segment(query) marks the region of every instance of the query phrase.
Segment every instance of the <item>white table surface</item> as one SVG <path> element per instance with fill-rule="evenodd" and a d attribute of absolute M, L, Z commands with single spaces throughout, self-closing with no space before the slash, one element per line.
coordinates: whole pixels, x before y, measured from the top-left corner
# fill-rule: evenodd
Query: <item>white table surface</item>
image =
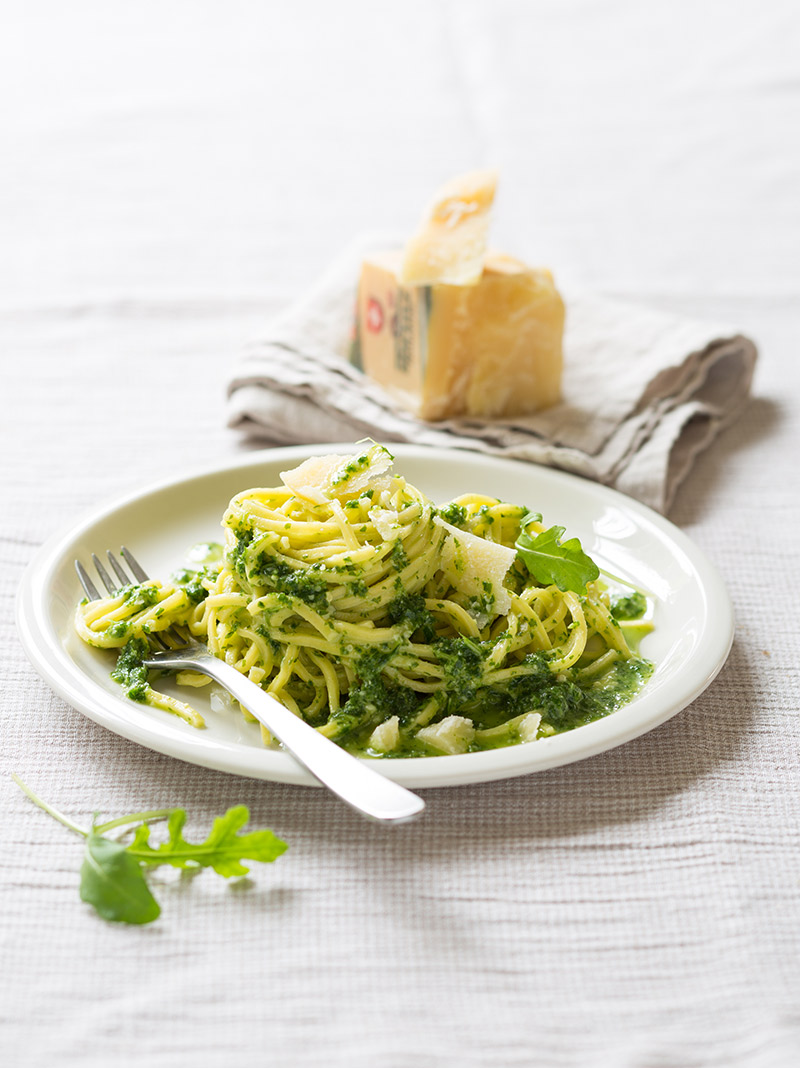
<path fill-rule="evenodd" d="M 800 1063 L 800 711 L 797 627 L 800 279 L 800 8 L 788 0 L 654 4 L 614 2 L 335 4 L 33 2 L 8 5 L 0 45 L 3 165 L 0 169 L 0 304 L 3 489 L 0 513 L 1 899 L 0 1059 L 8 1066 L 255 1065 L 442 1068 L 448 1066 L 787 1066 Z M 248 446 L 224 426 L 224 383 L 240 346 L 304 287 L 358 230 L 409 230 L 436 184 L 457 172 L 489 164 L 502 170 L 494 243 L 552 267 L 560 280 L 669 310 L 736 323 L 761 346 L 752 404 L 694 468 L 670 515 L 720 567 L 734 598 L 739 631 L 727 667 L 699 701 L 649 736 L 582 763 L 505 783 L 428 792 L 424 822 L 388 832 L 364 824 L 320 791 L 247 781 L 181 764 L 108 734 L 57 699 L 26 662 L 14 630 L 14 597 L 26 563 L 48 535 L 111 495 L 163 474 L 234 456 Z M 196 830 L 236 801 L 290 842 L 290 852 L 237 888 L 207 872 L 187 885 L 156 875 L 164 915 L 148 929 L 107 925 L 78 900 L 79 841 L 31 805 L 10 781 L 11 770 L 76 819 L 185 804 Z"/>

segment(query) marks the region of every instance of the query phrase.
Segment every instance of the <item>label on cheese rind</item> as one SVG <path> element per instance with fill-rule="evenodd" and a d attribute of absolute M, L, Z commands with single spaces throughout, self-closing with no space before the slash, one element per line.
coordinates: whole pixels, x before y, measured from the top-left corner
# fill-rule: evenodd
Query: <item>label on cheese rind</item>
<path fill-rule="evenodd" d="M 418 407 L 427 361 L 427 315 L 430 292 L 427 288 L 404 287 L 398 282 L 401 254 L 396 251 L 373 256 L 363 263 L 357 302 L 358 345 L 360 366 L 369 375 L 381 383 L 406 406 L 414 410 Z"/>
<path fill-rule="evenodd" d="M 358 365 L 406 407 L 423 419 L 438 420 L 453 417 L 499 418 L 530 413 L 557 403 L 560 398 L 564 305 L 549 271 L 531 268 L 511 257 L 494 253 L 487 254 L 483 271 L 476 285 L 407 286 L 400 281 L 402 253 L 397 251 L 373 256 L 363 263 L 357 299 Z"/>
<path fill-rule="evenodd" d="M 418 231 L 409 241 L 404 252 L 399 278 L 404 285 L 411 286 L 440 284 L 459 285 L 475 285 L 481 279 L 487 247 L 489 222 L 497 184 L 497 173 L 493 171 L 476 171 L 459 177 L 449 182 L 438 191 Z"/>

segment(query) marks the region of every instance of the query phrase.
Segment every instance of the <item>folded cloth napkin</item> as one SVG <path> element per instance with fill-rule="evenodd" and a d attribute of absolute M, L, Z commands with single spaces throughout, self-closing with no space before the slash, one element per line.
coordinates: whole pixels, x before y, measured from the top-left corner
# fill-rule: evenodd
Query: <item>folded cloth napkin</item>
<path fill-rule="evenodd" d="M 344 252 L 311 290 L 266 329 L 263 338 L 245 350 L 229 386 L 228 424 L 273 443 L 310 443 L 357 440 L 361 438 L 473 450 L 560 468 L 612 486 L 665 513 L 695 457 L 739 411 L 747 399 L 757 354 L 753 342 L 725 326 L 691 321 L 653 310 L 585 294 L 566 295 L 567 310 L 562 404 L 530 416 L 486 421 L 464 418 L 426 422 L 405 411 L 385 390 L 348 362 L 360 261 L 371 251 L 398 245 L 397 240 L 371 237 L 359 240 Z"/>

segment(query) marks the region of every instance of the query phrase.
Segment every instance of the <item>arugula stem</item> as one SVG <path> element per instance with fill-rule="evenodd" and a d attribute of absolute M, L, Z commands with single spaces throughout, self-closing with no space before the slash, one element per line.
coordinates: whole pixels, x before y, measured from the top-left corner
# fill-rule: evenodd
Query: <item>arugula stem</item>
<path fill-rule="evenodd" d="M 95 825 L 94 830 L 98 833 L 103 834 L 111 830 L 124 825 L 137 822 L 143 823 L 161 819 L 167 819 L 175 809 L 163 809 L 143 812 L 121 817 L 99 825 Z"/>
<path fill-rule="evenodd" d="M 12 773 L 12 778 L 21 789 L 35 804 L 69 829 L 85 838 L 88 837 L 89 832 L 76 824 L 63 814 L 45 802 L 28 787 L 20 778 L 16 773 Z"/>
<path fill-rule="evenodd" d="M 184 848 L 170 848 L 168 853 L 160 854 L 157 849 L 139 850 L 127 847 L 128 854 L 135 857 L 141 857 L 160 864 L 169 863 L 172 858 L 180 858 L 184 857 L 191 858 L 197 855 L 224 853 L 225 849 L 216 844 L 209 846 L 190 843 Z"/>
<path fill-rule="evenodd" d="M 648 598 L 655 599 L 655 595 L 649 590 L 634 583 L 628 579 L 624 579 L 604 569 L 598 567 L 600 574 L 625 587 L 630 588 Z"/>

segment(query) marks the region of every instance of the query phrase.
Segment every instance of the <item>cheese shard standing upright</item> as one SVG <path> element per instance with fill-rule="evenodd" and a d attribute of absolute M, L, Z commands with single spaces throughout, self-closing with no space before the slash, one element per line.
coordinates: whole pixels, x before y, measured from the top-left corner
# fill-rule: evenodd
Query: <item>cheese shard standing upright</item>
<path fill-rule="evenodd" d="M 511 593 L 504 585 L 505 576 L 517 558 L 516 549 L 499 544 L 454 527 L 437 516 L 433 521 L 447 533 L 440 552 L 440 564 L 445 576 L 454 588 L 472 598 L 490 598 L 490 612 L 499 615 L 507 615 L 511 607 Z"/>
<path fill-rule="evenodd" d="M 455 285 L 472 285 L 480 281 L 487 249 L 489 221 L 497 183 L 497 173 L 493 171 L 476 171 L 453 179 L 438 191 L 420 229 L 407 243 L 400 271 L 400 281 L 406 285 L 430 285 L 435 283 Z"/>
<path fill-rule="evenodd" d="M 357 304 L 357 336 L 351 359 L 403 404 L 423 419 L 440 420 L 452 417 L 500 418 L 528 414 L 556 403 L 560 399 L 564 305 L 550 273 L 501 254 L 487 254 L 478 281 L 469 285 L 406 285 L 402 280 L 403 252 L 399 251 L 370 256 L 362 265 Z"/>

